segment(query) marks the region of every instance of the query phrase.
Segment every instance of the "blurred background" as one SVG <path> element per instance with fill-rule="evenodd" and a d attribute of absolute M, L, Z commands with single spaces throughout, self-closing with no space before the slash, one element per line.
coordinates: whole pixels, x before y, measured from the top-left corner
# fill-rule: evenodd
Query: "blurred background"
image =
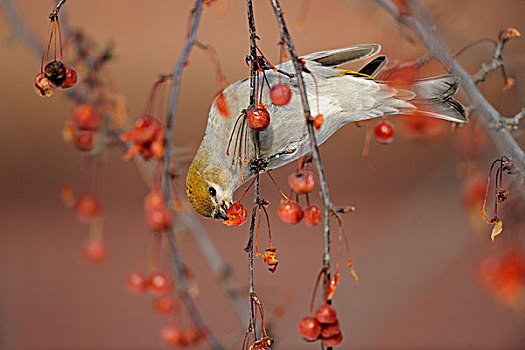
<path fill-rule="evenodd" d="M 80 151 L 62 141 L 61 129 L 71 112 L 71 103 L 63 92 L 47 100 L 34 94 L 33 79 L 39 71 L 40 58 L 15 33 L 4 7 L 0 10 L 0 65 L 4 81 L 0 96 L 0 150 L 0 349 L 161 349 L 159 332 L 170 319 L 154 314 L 149 296 L 134 296 L 126 290 L 126 278 L 144 254 L 147 231 L 142 204 L 148 189 L 132 162 L 123 162 L 121 150 L 115 149 L 103 157 L 101 196 L 108 256 L 104 264 L 92 265 L 81 259 L 80 251 L 89 231 L 63 205 L 58 194 L 61 184 L 85 172 L 86 163 Z M 523 250 L 523 226 L 511 224 L 491 246 L 489 224 L 473 227 L 460 197 L 465 189 L 454 135 L 446 132 L 439 137 L 415 141 L 398 129 L 394 143 L 385 147 L 373 141 L 369 156 L 376 169 L 372 171 L 361 158 L 366 127 L 345 126 L 320 148 L 333 201 L 337 205 L 355 205 L 357 212 L 345 215 L 344 222 L 360 283 L 357 287 L 345 268 L 334 299 L 344 337 L 342 349 L 525 349 L 525 315 L 495 298 L 476 277 L 480 260 L 491 252 L 514 248 Z M 142 114 L 155 78 L 172 70 L 184 44 L 191 1 L 90 0 L 65 3 L 69 23 L 102 44 L 114 41 L 116 54 L 110 68 L 112 82 L 125 98 L 131 121 Z M 299 320 L 308 314 L 310 298 L 321 265 L 322 229 L 281 224 L 275 212 L 280 195 L 267 178 L 263 178 L 262 193 L 269 201 L 273 241 L 280 263 L 276 273 L 271 274 L 261 259 L 256 261 L 256 288 L 278 349 L 314 349 L 320 345 L 304 343 L 297 330 Z M 373 1 L 357 0 L 281 1 L 298 51 L 303 54 L 361 43 L 380 43 L 392 63 L 413 60 L 426 52 L 415 36 L 412 44 L 389 15 Z M 425 1 L 436 21 L 443 41 L 451 53 L 480 38 L 496 38 L 499 30 L 512 26 L 524 33 L 525 1 L 450 1 Z M 229 83 L 244 78 L 250 73 L 244 59 L 249 47 L 244 1 L 217 0 L 203 15 L 197 38 L 215 47 Z M 194 50 L 184 74 L 174 137 L 176 145 L 192 156 L 201 141 L 211 101 L 218 91 L 213 66 L 202 51 Z M 198 283 L 200 308 L 216 334 L 237 349 L 245 326 L 238 321 L 189 233 L 181 239 L 180 249 Z M 480 89 L 503 115 L 512 116 L 525 104 L 525 40 L 514 40 L 504 50 L 505 71 L 517 81 L 513 88 L 504 92 L 500 73 L 491 73 Z M 215 221 L 202 219 L 220 253 L 231 267 L 234 277 L 246 288 L 247 260 L 244 251 L 249 225 L 232 228 Z M 255 13 L 261 49 L 273 63 L 279 60 L 278 31 L 268 2 L 255 1 Z M 41 41 L 45 38 L 51 1 L 17 0 L 25 25 Z M 494 47 L 480 44 L 461 55 L 458 60 L 468 72 L 475 73 L 482 62 L 490 62 Z M 486 170 L 498 155 L 490 143 L 478 166 Z M 282 188 L 294 164 L 273 172 Z M 267 247 L 266 238 L 261 234 L 260 247 Z M 436 66 L 424 73 L 439 74 Z"/>

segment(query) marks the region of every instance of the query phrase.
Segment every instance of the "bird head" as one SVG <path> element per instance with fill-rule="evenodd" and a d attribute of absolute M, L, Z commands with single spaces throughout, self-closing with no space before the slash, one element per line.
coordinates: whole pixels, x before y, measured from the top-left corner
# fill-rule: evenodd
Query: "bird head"
<path fill-rule="evenodd" d="M 200 214 L 206 217 L 228 220 L 226 213 L 232 202 L 233 189 L 230 185 L 230 181 L 231 175 L 227 169 L 214 166 L 210 163 L 202 150 L 199 150 L 189 169 L 186 181 L 186 190 L 188 199 L 192 207 Z"/>

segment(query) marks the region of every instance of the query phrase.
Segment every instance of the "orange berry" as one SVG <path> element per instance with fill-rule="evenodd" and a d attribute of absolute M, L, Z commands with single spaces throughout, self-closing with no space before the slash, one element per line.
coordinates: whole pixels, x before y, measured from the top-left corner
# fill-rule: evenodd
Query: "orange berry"
<path fill-rule="evenodd" d="M 266 108 L 257 108 L 248 110 L 246 118 L 248 126 L 252 129 L 258 131 L 262 131 L 266 130 L 269 125 L 270 121 L 270 115 Z"/>
<path fill-rule="evenodd" d="M 301 221 L 303 214 L 302 210 L 299 204 L 295 202 L 287 201 L 289 202 L 282 202 L 278 209 L 278 215 L 282 222 L 290 224 L 295 224 Z"/>
<path fill-rule="evenodd" d="M 288 104 L 291 98 L 292 93 L 290 87 L 284 84 L 279 84 L 272 86 L 269 93 L 270 94 L 270 98 L 273 104 L 277 106 L 281 106 L 286 105 Z"/>

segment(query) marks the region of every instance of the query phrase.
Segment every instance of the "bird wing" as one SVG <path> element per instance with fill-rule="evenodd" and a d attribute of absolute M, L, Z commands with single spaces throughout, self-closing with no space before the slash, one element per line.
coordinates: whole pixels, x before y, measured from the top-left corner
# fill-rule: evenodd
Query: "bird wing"
<path fill-rule="evenodd" d="M 376 54 L 380 51 L 381 47 L 379 44 L 361 44 L 343 48 L 313 53 L 302 57 L 306 61 L 316 62 L 324 66 L 331 67 L 335 67 L 347 63 L 363 60 Z"/>

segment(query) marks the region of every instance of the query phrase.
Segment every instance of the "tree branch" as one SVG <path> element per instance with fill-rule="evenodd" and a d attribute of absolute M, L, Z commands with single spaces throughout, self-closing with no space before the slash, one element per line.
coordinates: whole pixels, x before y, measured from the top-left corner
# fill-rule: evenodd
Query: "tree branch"
<path fill-rule="evenodd" d="M 308 132 L 310 145 L 313 158 L 313 162 L 315 166 L 321 191 L 321 197 L 323 205 L 323 269 L 325 273 L 324 283 L 326 292 L 326 287 L 330 278 L 330 266 L 331 262 L 330 249 L 330 212 L 332 205 L 329 195 L 329 191 L 319 150 L 315 137 L 315 133 L 303 75 L 304 68 L 297 54 L 294 44 L 288 31 L 280 4 L 278 0 L 270 0 L 275 16 L 279 26 L 281 36 L 286 46 L 295 70 L 298 83 L 305 120 Z"/>
<path fill-rule="evenodd" d="M 250 224 L 248 244 L 245 249 L 248 254 L 248 273 L 249 291 L 250 313 L 250 319 L 247 331 L 248 340 L 250 330 L 256 342 L 257 339 L 256 322 L 255 314 L 256 308 L 254 297 L 257 298 L 254 283 L 254 240 L 255 226 L 257 214 L 257 209 L 260 202 L 260 193 L 259 164 L 257 164 L 254 192 L 254 200 Z M 250 41 L 250 56 L 251 60 L 250 79 L 250 93 L 249 108 L 256 108 L 256 79 L 259 69 L 256 45 L 257 37 L 255 23 L 252 0 L 246 1 Z M 260 157 L 260 152 L 259 131 L 251 130 L 254 144 L 254 158 L 257 162 Z"/>
<path fill-rule="evenodd" d="M 409 14 L 401 12 L 397 6 L 390 0 L 376 0 L 376 2 L 384 8 L 397 20 L 401 23 L 414 30 L 419 36 L 421 41 L 434 56 L 446 67 L 461 79 L 461 85 L 466 95 L 478 113 L 477 117 L 494 143 L 498 151 L 506 156 L 511 160 L 513 167 L 513 171 L 518 177 L 518 186 L 521 190 L 521 185 L 525 177 L 525 154 L 511 134 L 506 128 L 493 128 L 492 125 L 500 125 L 505 119 L 500 114 L 484 97 L 476 86 L 475 82 L 471 77 L 449 54 L 437 38 L 432 26 L 427 23 L 423 23 Z M 411 6 L 415 11 L 420 12 L 424 10 L 423 4 L 412 1 Z M 525 192 L 520 190 L 522 197 L 525 197 Z"/>

